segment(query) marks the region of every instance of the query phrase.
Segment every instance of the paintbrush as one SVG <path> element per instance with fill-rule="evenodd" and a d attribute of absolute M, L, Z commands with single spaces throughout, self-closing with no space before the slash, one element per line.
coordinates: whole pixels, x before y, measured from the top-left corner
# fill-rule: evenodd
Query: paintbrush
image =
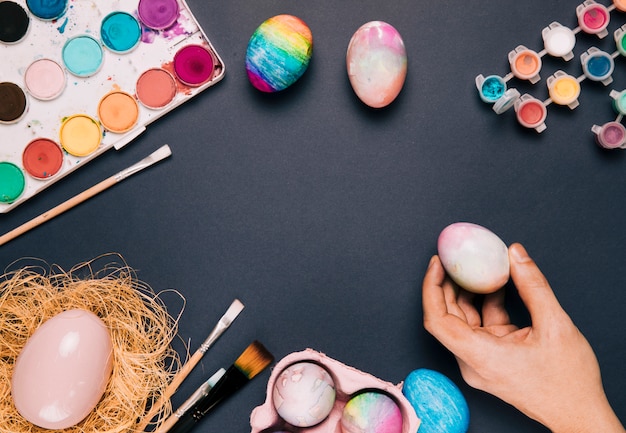
<path fill-rule="evenodd" d="M 176 391 L 180 385 L 198 363 L 208 350 L 214 343 L 229 327 L 243 309 L 244 305 L 236 298 L 206 339 L 191 357 L 176 374 L 161 396 L 153 405 L 142 421 L 137 427 L 136 431 L 144 431 L 147 426 L 153 417 L 157 414 Z"/>
<path fill-rule="evenodd" d="M 187 433 L 217 405 L 232 395 L 273 362 L 273 357 L 269 351 L 258 341 L 253 341 L 244 351 L 209 392 L 206 396 L 202 398 L 189 410 L 179 419 L 169 431 L 169 433 Z"/>
<path fill-rule="evenodd" d="M 223 368 L 221 368 L 201 385 L 170 417 L 168 417 L 154 433 L 167 433 L 181 417 L 192 408 L 203 398 L 207 396 L 210 390 L 225 373 L 227 371 Z"/>
<path fill-rule="evenodd" d="M 55 217 L 94 196 L 127 178 L 132 175 L 162 160 L 171 155 L 171 151 L 168 145 L 164 145 L 151 154 L 147 157 L 130 167 L 104 180 L 53 208 L 12 230 L 0 237 L 0 245 L 4 244 L 26 232 Z"/>

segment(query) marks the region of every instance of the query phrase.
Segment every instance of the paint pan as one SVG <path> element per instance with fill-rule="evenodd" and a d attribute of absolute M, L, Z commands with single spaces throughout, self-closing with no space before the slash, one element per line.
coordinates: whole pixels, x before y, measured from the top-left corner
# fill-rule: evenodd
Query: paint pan
<path fill-rule="evenodd" d="M 0 42 L 6 44 L 11 44 L 19 42 L 26 36 L 29 27 L 30 19 L 27 13 L 20 5 L 12 1 L 0 1 Z"/>
<path fill-rule="evenodd" d="M 122 133 L 131 130 L 137 122 L 139 114 L 139 108 L 135 99 L 128 93 L 120 91 L 115 91 L 107 94 L 101 99 L 98 108 L 98 118 L 106 130 L 116 133 Z"/>
<path fill-rule="evenodd" d="M 11 203 L 17 199 L 22 193 L 25 187 L 25 176 L 18 166 L 9 162 L 0 162 L 0 203 Z"/>
<path fill-rule="evenodd" d="M 64 68 L 52 59 L 42 58 L 31 63 L 26 70 L 24 74 L 24 80 L 26 88 L 29 94 L 38 99 L 44 101 L 55 99 L 62 94 L 66 84 L 66 76 Z"/>
<path fill-rule="evenodd" d="M 62 149 L 55 141 L 47 138 L 37 138 L 30 142 L 26 147 L 22 156 L 22 160 L 24 169 L 28 174 L 37 179 L 46 179 L 53 176 L 59 172 L 64 161 Z"/>
<path fill-rule="evenodd" d="M 189 45 L 179 49 L 174 58 L 174 70 L 178 79 L 185 84 L 192 87 L 197 87 L 209 81 L 213 75 L 215 67 L 213 57 L 209 51 L 204 47 L 199 45 Z"/>
<path fill-rule="evenodd" d="M 2 82 L 0 85 L 0 123 L 13 123 L 19 121 L 27 111 L 28 103 L 25 92 L 17 84 L 10 82 Z"/>
<path fill-rule="evenodd" d="M 59 18 L 66 12 L 68 4 L 68 0 L 26 0 L 26 4 L 30 12 L 36 17 L 43 20 L 54 20 Z"/>
<path fill-rule="evenodd" d="M 87 156 L 96 150 L 101 142 L 102 134 L 100 124 L 93 118 L 84 114 L 76 114 L 64 120 L 60 132 L 60 141 L 61 145 L 69 154 L 80 157 Z"/>
<path fill-rule="evenodd" d="M 107 15 L 102 22 L 100 32 L 100 36 L 103 43 L 107 48 L 116 53 L 127 53 L 133 49 L 139 44 L 141 36 L 141 28 L 139 23 L 135 17 L 129 13 L 121 11 L 116 11 Z"/>
<path fill-rule="evenodd" d="M 176 96 L 177 90 L 175 78 L 166 70 L 159 68 L 153 68 L 143 72 L 138 79 L 136 85 L 136 94 L 139 101 L 146 107 L 152 109 L 160 109 L 165 107 L 171 103 Z"/>
<path fill-rule="evenodd" d="M 140 20 L 146 27 L 157 30 L 162 30 L 171 27 L 178 20 L 180 13 L 180 8 L 178 2 L 175 0 L 140 0 L 138 5 L 137 12 Z"/>

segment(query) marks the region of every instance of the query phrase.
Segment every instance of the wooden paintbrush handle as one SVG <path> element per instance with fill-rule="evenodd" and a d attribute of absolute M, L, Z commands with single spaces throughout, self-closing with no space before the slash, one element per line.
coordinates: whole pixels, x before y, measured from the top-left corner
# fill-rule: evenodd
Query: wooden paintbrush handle
<path fill-rule="evenodd" d="M 163 393 L 155 403 L 154 403 L 149 411 L 137 427 L 136 431 L 143 432 L 151 421 L 163 407 L 176 391 L 180 385 L 198 363 L 204 354 L 200 351 L 196 351 L 189 360 L 189 361 L 185 363 L 174 377 Z"/>
<path fill-rule="evenodd" d="M 38 216 L 16 228 L 10 231 L 4 235 L 0 236 L 0 245 L 4 244 L 26 232 L 57 216 L 110 187 L 117 183 L 117 177 L 113 176 L 106 179 L 64 202 Z"/>

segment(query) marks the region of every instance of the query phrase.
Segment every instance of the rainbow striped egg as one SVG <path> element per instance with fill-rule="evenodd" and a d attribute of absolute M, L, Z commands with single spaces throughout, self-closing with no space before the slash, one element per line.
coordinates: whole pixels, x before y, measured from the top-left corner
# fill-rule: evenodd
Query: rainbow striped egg
<path fill-rule="evenodd" d="M 391 397 L 381 392 L 371 391 L 358 394 L 350 399 L 344 407 L 341 419 L 341 429 L 342 433 L 401 433 L 403 424 L 402 414 L 400 408 Z"/>
<path fill-rule="evenodd" d="M 245 61 L 248 78 L 252 85 L 260 91 L 271 93 L 283 90 L 295 83 L 304 73 L 308 67 L 312 55 L 313 41 L 311 30 L 301 19 L 291 15 L 282 14 L 272 17 L 263 22 L 253 33 L 248 43 Z"/>

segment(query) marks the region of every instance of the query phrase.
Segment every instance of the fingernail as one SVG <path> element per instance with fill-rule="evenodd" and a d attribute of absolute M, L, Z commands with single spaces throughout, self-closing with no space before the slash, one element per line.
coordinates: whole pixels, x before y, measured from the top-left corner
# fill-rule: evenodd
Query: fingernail
<path fill-rule="evenodd" d="M 511 255 L 514 260 L 519 263 L 523 263 L 531 260 L 523 246 L 520 244 L 513 244 L 511 247 Z"/>
<path fill-rule="evenodd" d="M 436 256 L 432 256 L 430 260 L 428 265 L 428 269 L 430 269 L 432 267 L 436 260 Z"/>

